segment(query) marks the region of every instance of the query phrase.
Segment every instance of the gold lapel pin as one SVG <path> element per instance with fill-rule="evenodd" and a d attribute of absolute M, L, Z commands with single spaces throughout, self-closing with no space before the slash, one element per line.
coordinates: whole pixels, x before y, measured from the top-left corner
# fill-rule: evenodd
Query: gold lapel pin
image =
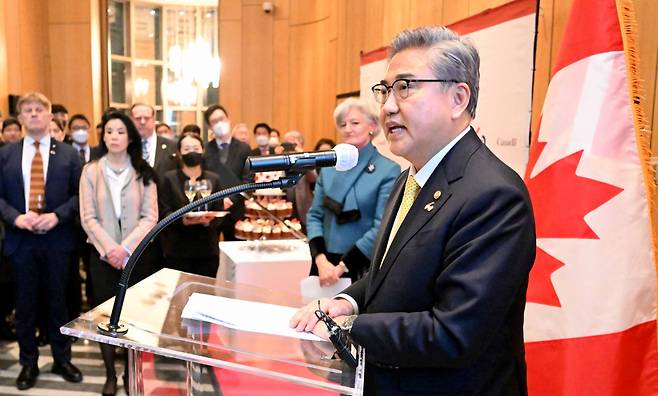
<path fill-rule="evenodd" d="M 434 192 L 433 198 L 436 200 L 438 200 L 441 196 L 441 191 L 438 191 L 438 190 Z"/>
<path fill-rule="evenodd" d="M 426 204 L 424 208 L 425 210 L 429 212 L 433 210 L 434 206 L 434 202 L 429 202 L 431 203 Z"/>

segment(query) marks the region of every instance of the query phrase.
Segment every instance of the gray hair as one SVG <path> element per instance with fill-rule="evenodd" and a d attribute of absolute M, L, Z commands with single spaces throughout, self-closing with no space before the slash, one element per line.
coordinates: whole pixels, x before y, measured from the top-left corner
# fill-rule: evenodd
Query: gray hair
<path fill-rule="evenodd" d="M 340 127 L 349 111 L 354 108 L 359 110 L 366 118 L 370 122 L 375 123 L 376 128 L 373 132 L 373 137 L 377 135 L 381 129 L 379 122 L 379 113 L 370 102 L 363 99 L 358 99 L 350 97 L 336 106 L 333 114 L 336 128 Z"/>
<path fill-rule="evenodd" d="M 478 51 L 470 40 L 462 37 L 450 29 L 443 26 L 428 26 L 409 30 L 405 30 L 396 35 L 391 44 L 391 50 L 389 56 L 389 60 L 398 53 L 404 50 L 412 48 L 429 49 L 435 50 L 430 60 L 430 67 L 437 79 L 453 79 L 467 84 L 471 92 L 467 109 L 471 117 L 475 118 L 479 89 L 479 81 L 480 75 L 479 70 L 480 60 Z"/>
<path fill-rule="evenodd" d="M 303 145 L 304 143 L 304 139 L 303 135 L 300 131 L 292 130 L 285 133 L 283 139 L 285 142 L 298 144 Z"/>

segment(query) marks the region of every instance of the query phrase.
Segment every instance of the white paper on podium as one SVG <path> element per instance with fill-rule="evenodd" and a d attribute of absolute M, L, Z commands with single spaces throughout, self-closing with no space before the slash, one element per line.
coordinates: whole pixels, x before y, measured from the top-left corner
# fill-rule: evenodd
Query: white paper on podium
<path fill-rule="evenodd" d="M 189 298 L 182 312 L 181 318 L 200 320 L 217 324 L 234 329 L 317 341 L 323 340 L 312 333 L 299 332 L 289 327 L 289 320 L 294 315 L 298 308 L 229 298 L 198 293 L 193 293 Z"/>
<path fill-rule="evenodd" d="M 337 283 L 331 286 L 324 287 L 320 286 L 319 277 L 317 276 L 309 276 L 300 282 L 301 295 L 305 297 L 316 298 L 331 298 L 335 296 L 351 285 L 351 278 L 339 278 Z"/>

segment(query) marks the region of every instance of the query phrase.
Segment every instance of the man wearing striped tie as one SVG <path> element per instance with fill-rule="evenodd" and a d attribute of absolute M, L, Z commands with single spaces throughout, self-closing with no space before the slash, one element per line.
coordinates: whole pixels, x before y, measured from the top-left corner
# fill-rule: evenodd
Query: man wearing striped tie
<path fill-rule="evenodd" d="M 70 382 L 82 382 L 82 374 L 71 362 L 70 339 L 60 333 L 59 327 L 67 322 L 66 295 L 69 257 L 74 247 L 75 241 L 73 225 L 78 212 L 78 190 L 81 165 L 78 153 L 71 146 L 51 139 L 48 133 L 48 126 L 52 118 L 50 101 L 41 93 L 28 93 L 17 102 L 18 119 L 26 130 L 26 136 L 16 144 L 6 146 L 0 149 L 0 217 L 8 225 L 4 252 L 12 266 L 16 290 L 16 329 L 20 351 L 19 361 L 22 369 L 16 381 L 17 388 L 23 390 L 34 386 L 39 372 L 38 361 L 39 353 L 35 336 L 35 327 L 38 297 L 42 289 L 46 295 L 48 318 L 48 331 L 54 362 L 51 370 Z"/>
<path fill-rule="evenodd" d="M 388 67 L 383 79 L 372 87 L 373 98 L 380 104 L 380 117 L 391 152 L 408 160 L 412 164 L 398 179 L 392 190 L 374 247 L 369 273 L 331 300 L 316 301 L 299 311 L 289 324 L 299 331 L 312 331 L 326 338 L 326 327 L 312 315 L 318 305 L 349 333 L 353 340 L 365 348 L 364 395 L 527 395 L 523 334 L 523 320 L 528 277 L 535 257 L 535 234 L 532 208 L 527 190 L 521 178 L 490 151 L 479 138 L 471 124 L 475 115 L 479 86 L 479 55 L 473 44 L 445 27 L 424 27 L 399 33 L 390 46 Z"/>

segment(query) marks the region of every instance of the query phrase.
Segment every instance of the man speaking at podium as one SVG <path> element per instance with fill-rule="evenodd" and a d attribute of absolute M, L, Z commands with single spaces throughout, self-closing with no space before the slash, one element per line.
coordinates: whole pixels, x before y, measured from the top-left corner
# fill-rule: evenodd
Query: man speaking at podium
<path fill-rule="evenodd" d="M 368 275 L 348 288 L 334 299 L 321 301 L 322 310 L 349 332 L 352 339 L 366 350 L 365 394 L 388 395 L 520 395 L 527 394 L 523 336 L 523 319 L 528 276 L 535 257 L 535 231 L 531 204 L 525 185 L 515 172 L 498 159 L 481 141 L 470 124 L 475 114 L 479 85 L 479 54 L 471 43 L 445 27 L 428 27 L 399 33 L 393 41 L 385 79 L 371 89 L 381 106 L 381 120 L 392 152 L 410 161 L 412 166 L 397 179 L 385 211 Z M 326 328 L 314 315 L 318 301 L 300 309 L 290 322 L 299 331 L 312 331 L 326 338 Z"/>

